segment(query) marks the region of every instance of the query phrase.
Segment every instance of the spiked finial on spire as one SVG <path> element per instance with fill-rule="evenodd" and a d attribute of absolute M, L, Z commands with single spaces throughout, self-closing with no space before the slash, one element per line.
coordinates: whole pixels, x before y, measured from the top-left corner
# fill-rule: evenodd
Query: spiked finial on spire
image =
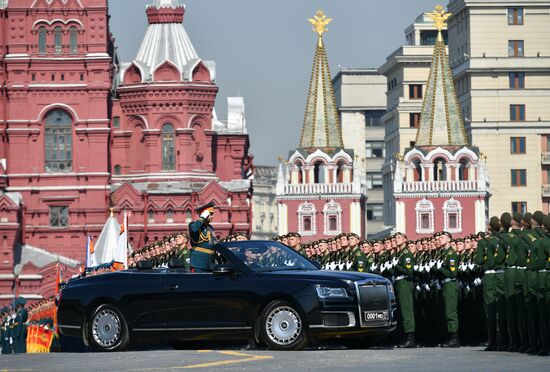
<path fill-rule="evenodd" d="M 327 30 L 326 26 L 332 21 L 320 9 L 313 18 L 309 20 L 318 36 L 318 41 L 315 53 L 314 61 L 305 112 L 300 144 L 301 148 L 317 149 L 320 148 L 343 148 L 343 143 L 340 122 L 328 62 L 322 36 Z"/>
<path fill-rule="evenodd" d="M 442 6 L 437 6 L 434 12 L 427 15 L 434 20 L 438 33 L 437 39 L 434 48 L 432 63 L 423 104 L 419 128 L 417 133 L 416 146 L 455 146 L 468 145 L 467 138 L 460 108 L 456 95 L 442 31 L 452 13 L 446 13 Z"/>

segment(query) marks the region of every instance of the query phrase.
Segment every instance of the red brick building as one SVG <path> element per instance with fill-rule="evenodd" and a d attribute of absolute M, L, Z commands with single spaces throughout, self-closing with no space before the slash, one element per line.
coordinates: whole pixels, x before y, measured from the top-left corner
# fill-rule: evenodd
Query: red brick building
<path fill-rule="evenodd" d="M 249 143 L 244 117 L 244 105 L 241 98 L 231 98 L 228 122 L 217 121 L 214 108 L 218 87 L 215 82 L 215 64 L 199 57 L 182 25 L 186 9 L 175 0 L 155 0 L 146 8 L 149 25 L 135 59 L 129 63 L 120 63 L 114 51 L 114 40 L 109 32 L 108 0 L 8 0 L 0 10 L 0 78 L 2 82 L 0 97 L 0 270 L 0 304 L 8 303 L 15 293 L 34 300 L 51 294 L 56 263 L 61 262 L 67 269 L 66 275 L 74 273 L 85 257 L 86 235 L 98 236 L 112 206 L 117 213 L 123 209 L 133 212 L 129 223 L 129 243 L 135 248 L 186 227 L 197 205 L 213 200 L 221 207 L 215 221 L 216 230 L 222 235 L 238 231 L 250 231 L 250 181 L 243 176 L 249 163 L 248 153 Z"/>

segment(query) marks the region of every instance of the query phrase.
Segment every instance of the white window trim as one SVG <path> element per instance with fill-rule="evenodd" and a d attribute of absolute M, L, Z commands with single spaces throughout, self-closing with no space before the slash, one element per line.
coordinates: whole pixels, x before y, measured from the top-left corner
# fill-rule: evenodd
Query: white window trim
<path fill-rule="evenodd" d="M 424 198 L 417 202 L 415 210 L 416 210 L 416 234 L 430 234 L 434 233 L 434 207 L 432 202 Z M 429 213 L 429 229 L 422 229 L 421 216 L 424 213 Z M 422 206 L 427 206 L 423 208 Z"/>
<path fill-rule="evenodd" d="M 324 235 L 339 235 L 342 231 L 342 209 L 340 204 L 335 202 L 334 200 L 330 200 L 330 202 L 326 203 L 323 210 L 324 218 Z M 334 231 L 330 230 L 330 217 L 334 216 L 337 218 L 337 230 Z"/>
<path fill-rule="evenodd" d="M 462 233 L 462 211 L 463 209 L 459 201 L 452 198 L 445 202 L 443 207 L 444 217 L 444 230 L 450 233 Z M 452 212 L 457 214 L 457 228 L 453 229 L 449 228 L 449 216 Z"/>
<path fill-rule="evenodd" d="M 315 219 L 316 212 L 315 205 L 307 202 L 299 205 L 298 210 L 298 232 L 303 236 L 313 236 L 317 234 L 316 229 L 316 217 Z M 307 216 L 311 217 L 311 231 L 304 231 L 303 218 Z"/>

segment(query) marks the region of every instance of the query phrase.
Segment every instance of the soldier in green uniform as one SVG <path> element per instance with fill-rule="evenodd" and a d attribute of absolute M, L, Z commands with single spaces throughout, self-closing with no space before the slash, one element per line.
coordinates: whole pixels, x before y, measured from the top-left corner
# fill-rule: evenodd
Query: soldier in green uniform
<path fill-rule="evenodd" d="M 526 229 L 524 232 L 524 238 L 528 239 L 527 250 L 524 293 L 527 315 L 527 326 L 529 346 L 527 353 L 531 355 L 537 354 L 538 350 L 538 335 L 539 337 L 537 306 L 538 277 L 537 256 L 537 249 L 540 243 L 539 241 L 542 237 L 543 232 L 537 222 L 533 219 L 531 214 L 527 213 L 524 217 L 524 222 Z"/>
<path fill-rule="evenodd" d="M 550 228 L 550 216 L 543 216 L 543 225 L 545 229 L 545 236 L 541 241 L 537 251 L 538 279 L 538 289 L 537 300 L 540 319 L 539 325 L 540 329 L 540 349 L 537 355 L 544 356 L 549 355 L 550 351 L 550 238 L 549 234 Z"/>
<path fill-rule="evenodd" d="M 9 307 L 3 307 L 0 311 L 0 345 L 2 354 L 7 354 L 11 353 L 11 349 L 9 345 L 9 340 L 8 336 L 9 326 L 8 321 L 9 311 L 10 311 Z"/>
<path fill-rule="evenodd" d="M 406 337 L 405 341 L 399 346 L 403 348 L 412 348 L 416 347 L 415 334 L 415 323 L 413 297 L 414 293 L 414 286 L 413 282 L 414 268 L 415 263 L 414 258 L 407 245 L 407 237 L 402 233 L 397 233 L 395 236 L 397 249 L 397 253 L 396 257 L 397 261 L 393 268 L 394 272 L 395 287 L 396 295 L 403 323 L 403 327 Z"/>
<path fill-rule="evenodd" d="M 181 260 L 183 264 L 183 268 L 188 271 L 190 270 L 190 251 L 187 245 L 188 243 L 188 239 L 187 234 L 181 232 L 176 234 L 176 246 L 177 244 L 176 253 L 176 257 Z"/>
<path fill-rule="evenodd" d="M 24 306 L 27 302 L 26 298 L 20 297 L 16 299 L 16 310 L 14 330 L 14 342 L 13 347 L 14 353 L 26 353 L 26 345 L 27 327 L 26 323 L 28 318 L 28 313 Z"/>
<path fill-rule="evenodd" d="M 521 229 L 521 224 L 523 217 L 521 214 L 517 212 L 513 214 L 511 224 L 511 231 L 514 235 L 513 241 L 514 245 L 513 249 L 515 254 L 516 260 L 514 282 L 513 291 L 514 289 L 514 297 L 516 301 L 518 331 L 520 340 L 520 344 L 519 351 L 525 353 L 528 349 L 528 338 L 527 323 L 526 319 L 527 315 L 526 310 L 524 293 L 525 281 L 525 273 L 527 261 L 528 238 L 524 237 L 524 233 Z"/>
<path fill-rule="evenodd" d="M 439 235 L 440 245 L 443 252 L 440 262 L 438 265 L 438 270 L 443 280 L 443 284 L 441 292 L 442 296 L 446 322 L 447 331 L 450 336 L 448 340 L 441 346 L 446 347 L 459 347 L 460 343 L 458 339 L 458 332 L 459 328 L 458 319 L 458 288 L 457 277 L 458 255 L 451 245 L 452 235 L 447 232 L 443 232 Z"/>
<path fill-rule="evenodd" d="M 211 202 L 196 209 L 196 212 L 200 215 L 199 219 L 194 221 L 189 224 L 189 234 L 192 246 L 190 257 L 190 264 L 192 272 L 208 272 L 212 270 L 213 256 L 214 252 L 213 248 L 217 241 L 211 222 L 215 211 L 215 204 Z"/>
<path fill-rule="evenodd" d="M 484 275 L 482 281 L 482 285 L 484 304 L 487 323 L 488 341 L 488 345 L 484 351 L 496 351 L 500 347 L 502 351 L 508 348 L 508 336 L 506 333 L 507 326 L 500 330 L 500 337 L 497 339 L 497 321 L 506 321 L 507 318 L 501 319 L 499 301 L 504 300 L 504 270 L 502 269 L 504 261 L 504 248 L 500 247 L 500 241 L 497 237 L 501 229 L 500 221 L 498 217 L 491 217 L 489 225 L 491 234 L 484 239 L 478 242 L 476 257 L 476 263 L 482 267 L 484 271 Z"/>

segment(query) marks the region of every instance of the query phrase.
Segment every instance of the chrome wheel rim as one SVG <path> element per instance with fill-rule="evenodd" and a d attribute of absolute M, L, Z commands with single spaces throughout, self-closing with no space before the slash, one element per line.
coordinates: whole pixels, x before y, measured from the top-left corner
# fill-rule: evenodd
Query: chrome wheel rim
<path fill-rule="evenodd" d="M 274 309 L 268 314 L 266 324 L 266 332 L 270 340 L 278 345 L 284 346 L 292 344 L 300 335 L 302 331 L 302 323 L 300 317 L 296 311 L 290 307 L 282 306 Z"/>
<path fill-rule="evenodd" d="M 121 333 L 121 322 L 119 317 L 113 310 L 105 309 L 97 313 L 94 318 L 92 324 L 92 334 L 95 342 L 99 345 L 106 348 L 111 347 L 119 341 Z"/>

